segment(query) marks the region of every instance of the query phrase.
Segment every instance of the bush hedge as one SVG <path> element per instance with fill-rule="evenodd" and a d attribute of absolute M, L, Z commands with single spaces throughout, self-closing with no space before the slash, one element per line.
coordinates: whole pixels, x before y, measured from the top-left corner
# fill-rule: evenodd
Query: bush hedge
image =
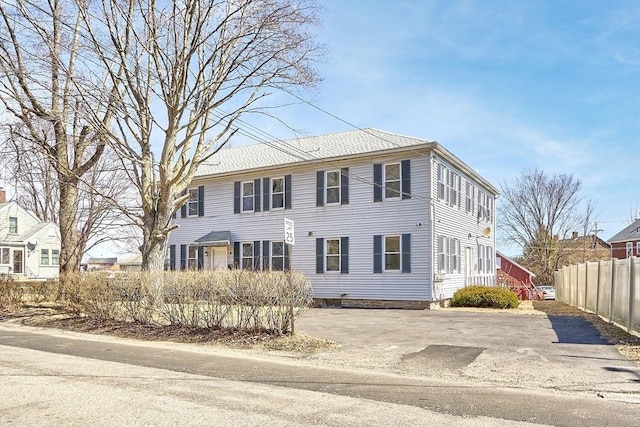
<path fill-rule="evenodd" d="M 451 305 L 455 307 L 467 307 L 498 308 L 503 309 L 510 308 L 517 308 L 519 304 L 517 296 L 513 291 L 507 288 L 486 286 L 469 286 L 456 291 L 451 301 Z"/>
<path fill-rule="evenodd" d="M 219 271 L 161 272 L 98 272 L 67 274 L 58 282 L 36 282 L 32 283 L 13 281 L 8 278 L 0 281 L 0 305 L 13 306 L 29 302 L 55 299 L 66 304 L 76 315 L 105 320 L 113 320 L 162 325 L 171 325 L 257 331 L 264 331 L 276 334 L 286 333 L 291 328 L 291 320 L 312 307 L 313 303 L 311 284 L 305 276 L 299 273 L 249 271 L 245 270 L 221 270 Z"/>

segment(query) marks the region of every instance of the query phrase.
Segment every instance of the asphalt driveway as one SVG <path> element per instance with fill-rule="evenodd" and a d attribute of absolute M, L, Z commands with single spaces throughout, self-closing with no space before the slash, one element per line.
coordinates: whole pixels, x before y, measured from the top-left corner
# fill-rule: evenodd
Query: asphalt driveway
<path fill-rule="evenodd" d="M 307 356 L 306 362 L 325 365 L 379 370 L 409 375 L 488 382 L 509 386 L 539 387 L 606 394 L 640 401 L 640 367 L 622 356 L 613 345 L 608 344 L 593 325 L 582 317 L 562 316 L 548 316 L 538 311 L 476 311 L 465 309 L 449 309 L 432 311 L 357 309 L 313 309 L 298 321 L 296 329 L 312 336 L 331 340 L 343 344 L 338 349 Z"/>

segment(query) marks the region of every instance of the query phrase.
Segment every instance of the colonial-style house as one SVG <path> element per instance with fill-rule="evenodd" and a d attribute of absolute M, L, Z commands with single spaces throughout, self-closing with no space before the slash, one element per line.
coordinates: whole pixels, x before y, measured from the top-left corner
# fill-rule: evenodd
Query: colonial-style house
<path fill-rule="evenodd" d="M 636 219 L 634 222 L 609 239 L 608 241 L 611 245 L 611 257 L 621 259 L 628 258 L 632 256 L 640 256 L 640 219 Z"/>
<path fill-rule="evenodd" d="M 224 149 L 199 169 L 189 191 L 191 198 L 175 216 L 174 223 L 179 227 L 170 234 L 168 265 L 173 269 L 240 268 L 262 270 L 292 269 L 303 273 L 310 279 L 316 301 L 346 306 L 427 307 L 431 302 L 449 299 L 456 290 L 468 284 L 495 284 L 495 202 L 498 192 L 494 186 L 437 142 L 408 137 L 373 129 L 365 129 L 312 137 Z M 285 245 L 284 218 L 294 221 L 294 246 Z"/>
<path fill-rule="evenodd" d="M 59 269 L 60 240 L 58 227 L 54 223 L 41 221 L 30 211 L 23 208 L 14 201 L 6 201 L 6 192 L 0 188 L 0 274 L 9 275 L 18 280 L 35 279 L 43 279 L 58 278 Z"/>

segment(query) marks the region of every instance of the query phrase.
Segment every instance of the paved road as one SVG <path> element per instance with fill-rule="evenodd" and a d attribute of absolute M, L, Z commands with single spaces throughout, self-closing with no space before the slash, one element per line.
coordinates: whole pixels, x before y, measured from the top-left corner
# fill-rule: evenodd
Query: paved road
<path fill-rule="evenodd" d="M 503 388 L 479 383 L 455 382 L 308 365 L 303 362 L 276 360 L 199 346 L 169 343 L 150 343 L 0 324 L 0 361 L 4 378 L 0 390 L 8 398 L 0 406 L 0 421 L 24 421 L 28 424 L 49 424 L 15 417 L 16 409 L 31 412 L 45 407 L 45 414 L 58 406 L 56 399 L 26 406 L 30 399 L 11 394 L 11 390 L 24 390 L 23 378 L 27 375 L 49 379 L 48 390 L 64 389 L 66 383 L 79 374 L 57 367 L 59 359 L 70 365 L 84 366 L 90 361 L 98 372 L 109 371 L 109 364 L 117 363 L 119 367 L 142 367 L 168 373 L 163 381 L 150 387 L 142 387 L 138 383 L 152 380 L 124 375 L 117 376 L 117 391 L 111 388 L 107 394 L 115 396 L 134 389 L 143 400 L 151 398 L 148 389 L 152 387 L 154 396 L 163 396 L 175 386 L 169 378 L 179 373 L 217 381 L 229 381 L 230 394 L 221 389 L 183 388 L 170 402 L 178 404 L 188 415 L 190 404 L 196 404 L 197 408 L 216 417 L 219 397 L 224 404 L 219 418 L 200 419 L 196 424 L 204 425 L 223 424 L 250 425 L 267 421 L 273 425 L 301 424 L 316 425 L 369 425 L 373 424 L 404 425 L 419 425 L 452 423 L 456 425 L 510 425 L 509 421 L 565 426 L 637 426 L 640 410 L 639 403 L 598 398 L 595 394 L 552 392 L 542 389 Z M 153 404 L 151 410 L 139 412 L 136 419 L 127 418 L 126 424 L 168 424 L 165 411 L 153 411 Z M 93 425 L 103 425 L 103 418 L 89 414 L 84 421 Z M 123 417 L 121 406 L 110 404 L 115 419 Z M 233 397 L 241 400 L 235 406 L 227 404 Z M 63 411 L 59 421 L 69 421 L 67 412 Z M 76 399 L 73 403 L 85 410 L 87 406 Z M 49 365 L 37 358 L 47 354 Z M 361 408 L 351 412 L 346 407 Z M 383 418 L 370 418 L 375 413 Z M 269 408 L 261 412 L 256 407 Z"/>

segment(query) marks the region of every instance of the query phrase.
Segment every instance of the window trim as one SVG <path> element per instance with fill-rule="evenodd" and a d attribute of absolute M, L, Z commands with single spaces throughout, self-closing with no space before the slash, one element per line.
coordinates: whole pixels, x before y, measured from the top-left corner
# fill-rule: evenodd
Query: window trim
<path fill-rule="evenodd" d="M 1 247 L 0 250 L 0 265 L 11 265 L 11 248 L 7 247 Z M 4 253 L 6 253 L 6 263 L 2 262 Z"/>
<path fill-rule="evenodd" d="M 51 252 L 51 265 L 59 266 L 60 250 L 56 249 L 52 249 Z"/>
<path fill-rule="evenodd" d="M 251 213 L 255 212 L 255 184 L 253 180 L 248 181 L 242 181 L 240 185 L 240 213 Z M 251 195 L 245 195 L 244 191 L 246 183 L 251 185 Z M 245 209 L 245 199 L 251 199 L 251 209 Z"/>
<path fill-rule="evenodd" d="M 187 217 L 195 217 L 199 216 L 199 190 L 196 186 L 195 188 L 188 188 L 186 193 L 189 193 L 190 197 L 187 202 Z M 195 208 L 195 213 L 192 213 L 192 208 Z"/>
<path fill-rule="evenodd" d="M 40 252 L 40 266 L 47 266 L 51 265 L 50 262 L 50 253 L 49 249 L 41 249 Z M 45 258 L 42 256 L 46 254 L 46 258 Z M 46 259 L 46 263 L 42 261 Z"/>
<path fill-rule="evenodd" d="M 244 270 L 254 270 L 254 242 L 240 242 L 240 268 Z M 244 249 L 245 245 L 250 246 L 250 257 L 244 255 Z M 250 260 L 248 267 L 249 268 L 245 267 L 245 259 Z"/>
<path fill-rule="evenodd" d="M 271 241 L 270 243 L 269 266 L 270 271 L 285 271 L 285 245 L 284 241 Z M 274 255 L 274 244 L 278 244 L 278 243 L 282 245 L 282 255 Z M 273 269 L 274 263 L 274 259 L 282 259 L 282 269 Z"/>
<path fill-rule="evenodd" d="M 342 178 L 341 169 L 331 170 L 324 171 L 324 191 L 325 205 L 337 205 L 341 204 L 341 190 Z M 331 189 L 337 190 L 338 197 L 338 201 L 329 201 L 329 190 Z M 337 174 L 338 179 L 336 185 L 330 186 L 329 183 L 329 174 L 333 174 Z"/>
<path fill-rule="evenodd" d="M 187 258 L 186 269 L 189 271 L 196 271 L 198 268 L 198 247 L 196 246 L 191 246 L 191 245 L 187 247 Z M 192 258 L 192 250 L 194 255 Z"/>
<path fill-rule="evenodd" d="M 392 199 L 402 199 L 402 166 L 401 162 L 395 162 L 391 163 L 387 163 L 383 164 L 382 177 L 382 182 L 384 190 L 383 196 L 383 200 Z M 397 166 L 398 170 L 398 179 L 388 180 L 387 177 L 387 168 L 390 166 Z M 388 184 L 392 182 L 398 182 L 398 190 L 390 189 Z M 392 191 L 398 194 L 393 196 L 388 196 L 388 191 Z"/>
<path fill-rule="evenodd" d="M 402 235 L 390 234 L 392 235 L 383 235 L 382 244 L 382 262 L 383 272 L 402 272 Z M 398 238 L 398 252 L 387 252 L 387 238 Z M 399 261 L 397 269 L 387 269 L 387 255 L 397 255 Z"/>
<path fill-rule="evenodd" d="M 284 210 L 286 205 L 285 199 L 286 189 L 286 182 L 284 176 L 274 178 L 270 178 L 270 200 L 271 204 L 270 209 L 273 210 Z M 282 184 L 282 192 L 274 192 L 273 187 L 274 189 L 274 184 L 276 180 L 281 180 Z M 274 195 L 281 195 L 282 199 L 282 207 L 275 207 L 274 200 Z"/>
<path fill-rule="evenodd" d="M 8 233 L 11 234 L 18 234 L 18 217 L 11 217 L 10 215 L 9 220 L 9 229 Z"/>
<path fill-rule="evenodd" d="M 341 238 L 328 238 L 324 239 L 324 259 L 325 265 L 324 267 L 325 273 L 341 273 L 341 268 L 342 254 L 343 256 L 342 249 Z M 329 241 L 337 241 L 337 245 L 338 250 L 337 254 L 334 253 L 329 255 L 328 251 L 329 245 Z M 329 257 L 333 258 L 337 258 L 337 263 L 338 269 L 329 269 Z"/>

